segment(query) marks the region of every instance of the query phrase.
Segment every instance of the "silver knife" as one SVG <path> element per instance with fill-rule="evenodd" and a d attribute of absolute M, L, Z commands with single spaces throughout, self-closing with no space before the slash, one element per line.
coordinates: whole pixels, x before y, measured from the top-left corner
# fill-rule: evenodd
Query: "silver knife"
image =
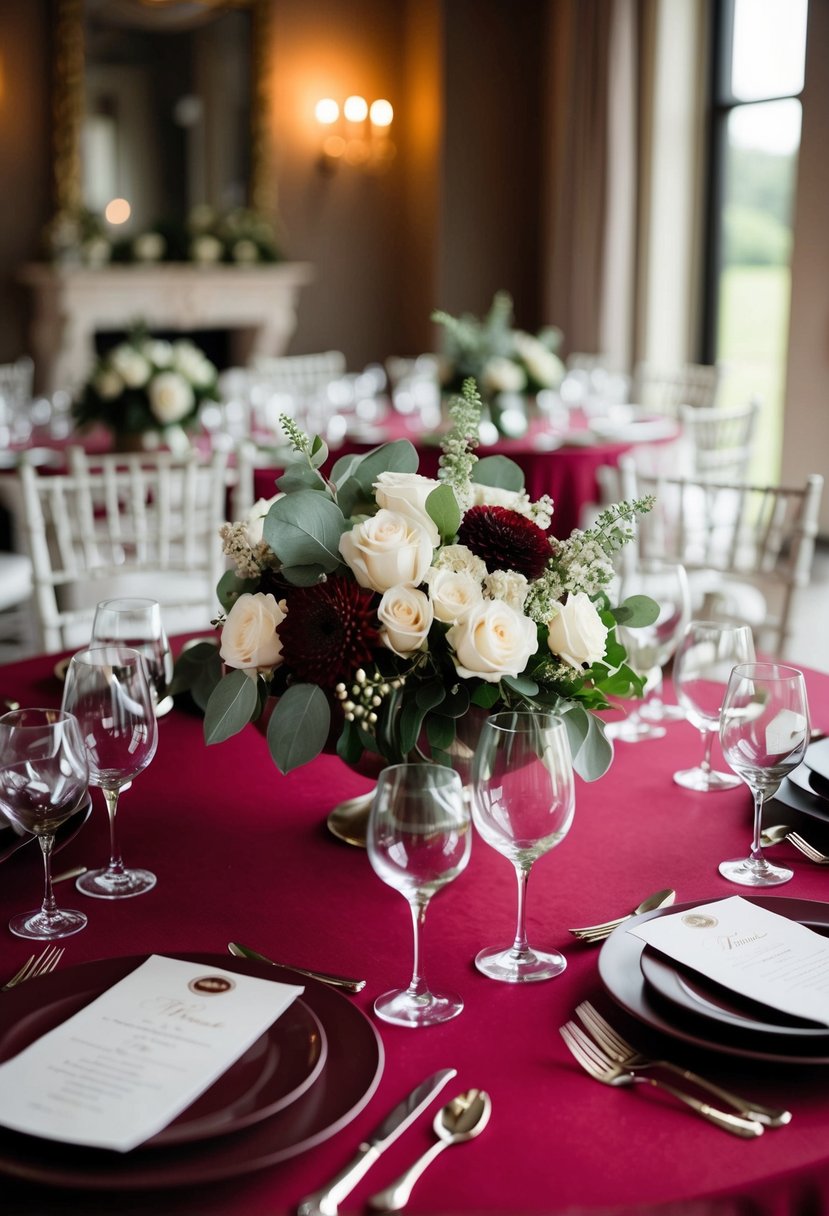
<path fill-rule="evenodd" d="M 457 1069 L 451 1068 L 438 1071 L 421 1083 L 389 1113 L 367 1140 L 361 1143 L 354 1158 L 344 1167 L 326 1187 L 305 1197 L 299 1204 L 297 1211 L 298 1216 L 338 1216 L 338 1205 L 352 1190 L 382 1153 L 412 1123 L 450 1079 L 457 1075 Z"/>
<path fill-rule="evenodd" d="M 228 942 L 228 952 L 234 956 L 264 963 L 280 969 L 292 971 L 327 984 L 336 988 L 340 988 L 353 993 L 360 992 L 366 985 L 366 981 L 362 979 L 353 979 L 333 974 L 277 962 L 250 948 L 235 942 Z"/>

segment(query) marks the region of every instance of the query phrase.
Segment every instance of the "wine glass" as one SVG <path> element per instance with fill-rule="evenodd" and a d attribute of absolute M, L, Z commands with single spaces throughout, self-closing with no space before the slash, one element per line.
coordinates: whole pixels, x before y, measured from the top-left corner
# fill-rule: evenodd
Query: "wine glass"
<path fill-rule="evenodd" d="M 86 754 L 77 720 L 70 714 L 51 709 L 32 708 L 11 711 L 0 718 L 0 808 L 13 825 L 37 836 L 44 862 L 44 897 L 40 908 L 16 915 L 9 922 L 10 931 L 19 937 L 43 940 L 61 938 L 77 933 L 87 925 L 87 918 L 82 912 L 58 908 L 52 891 L 51 858 L 56 829 L 76 811 L 87 794 L 89 774 Z"/>
<path fill-rule="evenodd" d="M 512 861 L 518 881 L 517 927 L 513 946 L 485 948 L 475 958 L 475 966 L 488 977 L 513 984 L 550 979 L 565 969 L 566 960 L 558 951 L 542 952 L 529 948 L 525 922 L 526 887 L 533 862 L 563 840 L 572 823 L 575 799 L 573 770 L 566 728 L 560 719 L 551 714 L 527 711 L 506 711 L 491 716 L 484 725 L 473 763 L 472 812 L 475 825 L 485 842 Z"/>
<path fill-rule="evenodd" d="M 665 728 L 653 722 L 672 717 L 667 706 L 660 714 L 651 702 L 651 696 L 662 683 L 661 669 L 675 652 L 690 615 L 690 599 L 686 572 L 682 564 L 656 558 L 643 558 L 628 572 L 621 576 L 619 602 L 635 595 L 647 595 L 659 605 L 659 614 L 652 625 L 637 628 L 617 627 L 618 640 L 626 647 L 628 665 L 639 675 L 646 678 L 644 705 L 634 708 L 623 721 L 606 725 L 606 736 L 628 743 L 665 736 Z"/>
<path fill-rule="evenodd" d="M 63 708 L 74 713 L 79 722 L 88 757 L 91 785 L 102 787 L 108 813 L 110 830 L 110 860 L 105 868 L 89 871 L 77 880 L 76 887 L 85 894 L 106 899 L 131 897 L 151 890 L 157 877 L 146 869 L 125 869 L 116 841 L 116 816 L 120 791 L 150 763 L 157 748 L 157 727 L 153 697 L 144 656 L 134 649 L 121 646 L 90 647 L 74 655 L 68 668 L 64 687 Z"/>
<path fill-rule="evenodd" d="M 719 728 L 721 707 L 732 668 L 737 664 L 753 661 L 755 656 L 752 633 L 748 626 L 711 621 L 695 620 L 688 624 L 675 656 L 673 678 L 678 700 L 683 707 L 690 722 L 701 732 L 704 746 L 703 760 L 699 765 L 673 773 L 673 780 L 683 787 L 702 792 L 711 792 L 734 788 L 740 784 L 740 779 L 732 774 L 714 770 L 710 764 L 714 736 Z"/>
<path fill-rule="evenodd" d="M 430 763 L 408 763 L 387 767 L 380 772 L 369 817 L 367 839 L 368 858 L 373 869 L 383 881 L 402 893 L 411 907 L 414 937 L 414 962 L 411 980 L 407 989 L 394 989 L 376 998 L 373 1009 L 381 1019 L 397 1025 L 415 1027 L 437 1024 L 457 1016 L 463 1009 L 463 1000 L 456 994 L 431 992 L 423 974 L 420 934 L 431 897 L 466 868 L 471 850 L 471 822 L 460 779 L 454 770 Z"/>
<path fill-rule="evenodd" d="M 773 662 L 737 664 L 731 674 L 721 712 L 720 737 L 726 761 L 751 790 L 754 798 L 754 823 L 751 850 L 748 858 L 723 861 L 718 871 L 731 882 L 752 886 L 767 886 L 783 883 L 794 877 L 791 869 L 769 863 L 763 855 L 760 840 L 763 805 L 766 797 L 774 793 L 784 777 L 802 762 L 810 737 L 809 712 L 805 682 L 802 671 Z"/>
<path fill-rule="evenodd" d="M 173 676 L 173 658 L 162 620 L 160 603 L 150 598 L 127 597 L 102 601 L 96 606 L 90 645 L 121 645 L 136 649 L 144 655 L 156 702 L 156 717 L 166 713 L 172 706 L 172 699 L 166 693 Z"/>

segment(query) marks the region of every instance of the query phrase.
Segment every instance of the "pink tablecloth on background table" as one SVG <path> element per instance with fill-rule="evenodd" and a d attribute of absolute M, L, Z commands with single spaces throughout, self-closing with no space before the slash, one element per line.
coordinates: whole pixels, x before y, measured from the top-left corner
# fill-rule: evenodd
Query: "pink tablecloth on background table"
<path fill-rule="evenodd" d="M 557 1214 L 663 1211 L 762 1216 L 829 1211 L 829 1068 L 758 1064 L 687 1052 L 668 1040 L 661 1046 L 763 1101 L 791 1106 L 794 1122 L 751 1143 L 727 1135 L 650 1089 L 603 1088 L 577 1069 L 557 1031 L 585 997 L 613 1010 L 598 981 L 596 948 L 577 943 L 566 930 L 634 907 L 648 892 L 674 885 L 679 900 L 706 901 L 738 891 L 718 876 L 717 862 L 747 850 L 752 802 L 746 789 L 715 795 L 695 794 L 673 785 L 670 774 L 701 755 L 699 735 L 681 722 L 661 741 L 619 746 L 611 772 L 594 785 L 578 784 L 575 823 L 564 843 L 537 863 L 529 888 L 530 941 L 564 950 L 569 968 L 558 979 L 522 989 L 489 981 L 474 970 L 471 959 L 482 945 L 509 942 L 514 928 L 515 882 L 509 863 L 476 838 L 468 870 L 432 902 L 425 927 L 425 968 L 433 983 L 460 990 L 467 1005 L 460 1018 L 443 1026 L 417 1032 L 378 1024 L 387 1054 L 378 1092 L 350 1125 L 318 1148 L 282 1165 L 230 1181 L 151 1194 L 122 1195 L 61 1193 L 6 1178 L 0 1189 L 3 1212 L 140 1212 L 279 1216 L 336 1173 L 390 1107 L 432 1070 L 452 1064 L 459 1071 L 443 1098 L 473 1085 L 489 1090 L 493 1105 L 491 1124 L 481 1137 L 444 1155 L 417 1185 L 408 1210 L 417 1214 Z M 178 708 L 161 721 L 158 756 L 124 796 L 119 819 L 125 861 L 154 869 L 159 881 L 153 892 L 117 905 L 92 901 L 59 886 L 61 901 L 84 905 L 89 928 L 68 941 L 62 968 L 95 959 L 155 952 L 222 952 L 233 938 L 278 958 L 367 978 L 367 988 L 353 1001 L 370 1016 L 374 996 L 410 976 L 412 928 L 404 900 L 373 875 L 365 853 L 333 839 L 323 825 L 332 803 L 369 788 L 337 759 L 326 757 L 284 778 L 274 770 L 260 735 L 252 728 L 217 748 L 204 748 L 201 718 Z M 353 1214 L 432 1141 L 431 1119 L 441 1099 L 383 1157 L 340 1208 Z M 0 696 L 30 705 L 60 703 L 52 656 L 0 668 Z M 0 924 L 37 899 L 42 875 L 37 850 L 31 845 L 0 867 Z M 98 790 L 91 822 L 60 855 L 57 867 L 103 863 L 107 850 L 105 812 Z M 829 896 L 829 873 L 786 850 L 796 876 L 779 894 L 823 901 Z M 814 725 L 829 729 L 829 676 L 809 675 Z M 32 951 L 1 927 L 0 976 L 12 973 Z M 616 1020 L 645 1046 L 655 1039 L 617 1011 Z"/>

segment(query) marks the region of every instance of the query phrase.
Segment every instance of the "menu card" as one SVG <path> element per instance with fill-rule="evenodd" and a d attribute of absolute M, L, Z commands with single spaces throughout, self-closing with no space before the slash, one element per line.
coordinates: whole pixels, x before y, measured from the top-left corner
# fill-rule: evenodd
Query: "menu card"
<path fill-rule="evenodd" d="M 127 1152 L 164 1128 L 216 1080 L 276 1021 L 304 989 L 214 967 L 153 955 L 92 1002 L 0 1066 L 0 1125 L 49 1139 Z"/>
<path fill-rule="evenodd" d="M 627 930 L 665 954 L 743 996 L 789 1014 L 829 1026 L 829 940 L 805 926 L 738 896 L 651 919 Z"/>

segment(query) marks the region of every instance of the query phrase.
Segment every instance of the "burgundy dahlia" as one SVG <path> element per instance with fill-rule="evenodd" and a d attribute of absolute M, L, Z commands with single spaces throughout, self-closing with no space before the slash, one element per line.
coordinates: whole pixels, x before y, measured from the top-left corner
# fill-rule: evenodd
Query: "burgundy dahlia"
<path fill-rule="evenodd" d="M 312 587 L 292 589 L 288 597 L 288 611 L 278 629 L 285 666 L 296 676 L 324 687 L 333 687 L 370 659 L 374 650 L 379 646 L 379 628 L 371 590 L 363 588 L 351 579 L 338 575 Z"/>
<path fill-rule="evenodd" d="M 528 518 L 513 510 L 498 506 L 476 506 L 466 511 L 458 533 L 458 540 L 484 561 L 489 572 L 497 570 L 517 571 L 530 580 L 540 577 L 551 554 L 548 535 Z"/>

